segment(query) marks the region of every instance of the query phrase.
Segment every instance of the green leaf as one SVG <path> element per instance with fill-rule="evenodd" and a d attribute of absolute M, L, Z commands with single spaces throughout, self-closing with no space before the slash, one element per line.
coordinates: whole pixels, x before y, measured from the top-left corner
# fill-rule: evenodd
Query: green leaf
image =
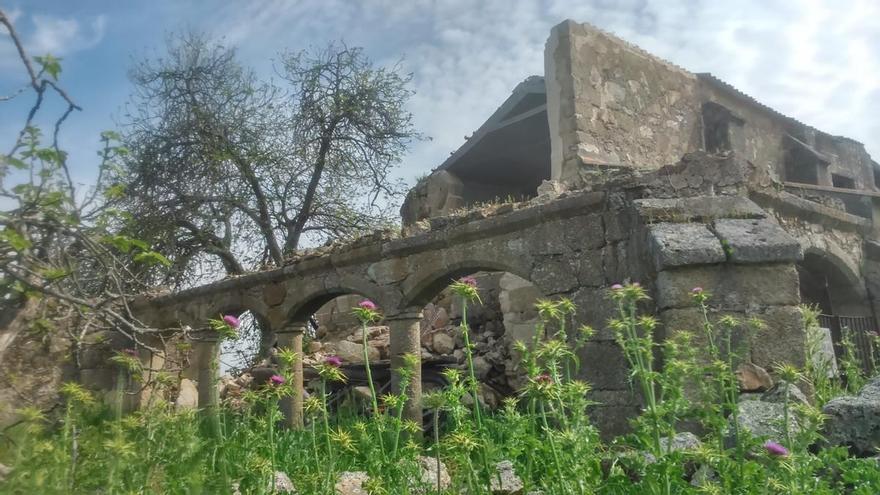
<path fill-rule="evenodd" d="M 32 243 L 18 232 L 7 227 L 0 234 L 0 240 L 6 241 L 15 251 L 19 252 L 31 247 Z"/>
<path fill-rule="evenodd" d="M 41 70 L 57 81 L 58 77 L 61 72 L 60 58 L 57 58 L 50 54 L 34 57 L 34 60 L 41 66 Z"/>
<path fill-rule="evenodd" d="M 111 199 L 118 199 L 124 197 L 125 193 L 125 189 L 126 189 L 124 184 L 116 184 L 109 187 L 105 190 L 104 194 L 106 198 Z"/>
<path fill-rule="evenodd" d="M 17 158 L 11 156 L 5 155 L 0 155 L 0 163 L 8 164 L 17 169 L 22 170 L 28 169 L 29 165 L 25 162 Z"/>
<path fill-rule="evenodd" d="M 139 253 L 134 256 L 134 261 L 143 263 L 151 265 L 160 264 L 167 266 L 171 266 L 171 261 L 161 254 L 157 252 L 153 251 L 148 251 Z"/>

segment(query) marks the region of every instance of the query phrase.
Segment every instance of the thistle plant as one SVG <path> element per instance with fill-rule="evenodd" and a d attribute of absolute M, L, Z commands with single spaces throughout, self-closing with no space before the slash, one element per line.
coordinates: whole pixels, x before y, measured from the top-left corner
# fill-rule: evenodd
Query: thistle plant
<path fill-rule="evenodd" d="M 352 309 L 352 313 L 360 323 L 361 327 L 364 367 L 370 393 L 370 397 L 372 408 L 371 413 L 374 420 L 372 423 L 376 428 L 376 432 L 375 436 L 380 448 L 381 454 L 383 459 L 387 459 L 387 455 L 384 436 L 384 416 L 380 416 L 380 411 L 378 403 L 378 398 L 372 374 L 369 356 L 368 325 L 375 323 L 381 320 L 382 316 L 376 304 L 370 300 L 366 299 L 359 302 L 357 306 Z"/>
<path fill-rule="evenodd" d="M 662 454 L 660 439 L 668 433 L 661 423 L 659 403 L 656 392 L 658 374 L 654 367 L 654 349 L 653 332 L 658 323 L 652 317 L 637 317 L 637 304 L 650 298 L 638 282 L 626 285 L 616 284 L 611 287 L 610 296 L 618 305 L 618 316 L 610 321 L 609 324 L 630 366 L 632 377 L 638 384 L 645 404 L 650 439 L 648 446 L 653 454 L 659 458 Z"/>

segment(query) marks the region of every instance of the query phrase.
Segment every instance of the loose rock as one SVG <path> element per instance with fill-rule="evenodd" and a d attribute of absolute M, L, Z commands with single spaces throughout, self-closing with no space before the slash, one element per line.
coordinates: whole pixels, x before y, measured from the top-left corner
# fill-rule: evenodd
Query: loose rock
<path fill-rule="evenodd" d="M 786 394 L 786 384 L 788 387 L 788 399 L 790 404 L 799 403 L 807 405 L 809 402 L 806 396 L 796 385 L 788 383 L 784 381 L 781 381 L 761 396 L 762 401 L 778 403 L 784 403 Z"/>
<path fill-rule="evenodd" d="M 490 484 L 490 490 L 495 495 L 516 495 L 522 493 L 524 486 L 523 482 L 516 474 L 512 462 L 506 460 L 497 463 L 496 468 L 497 474 L 492 476 Z"/>
<path fill-rule="evenodd" d="M 274 493 L 296 493 L 293 483 L 287 474 L 281 471 L 276 471 L 274 474 L 274 481 L 273 485 Z"/>
<path fill-rule="evenodd" d="M 770 389 L 773 385 L 772 379 L 767 371 L 763 368 L 752 363 L 741 363 L 736 370 L 736 377 L 739 384 L 740 391 L 749 392 L 765 391 Z"/>
<path fill-rule="evenodd" d="M 439 476 L 439 487 L 441 490 L 449 488 L 451 483 L 451 479 L 447 469 L 444 463 L 440 461 L 438 469 L 437 459 L 432 457 L 420 456 L 419 461 L 421 472 L 420 482 L 428 488 L 435 490 L 438 488 L 438 474 Z"/>
<path fill-rule="evenodd" d="M 852 454 L 861 457 L 869 457 L 876 454 L 877 450 L 880 446 L 880 376 L 872 379 L 860 392 L 857 396 L 848 396 L 838 397 L 828 402 L 822 409 L 827 418 L 823 426 L 824 438 L 829 445 L 847 446 Z"/>
<path fill-rule="evenodd" d="M 359 471 L 353 472 L 347 471 L 342 473 L 341 472 L 335 485 L 335 490 L 337 495 L 369 495 L 363 485 L 369 478 L 366 472 Z"/>

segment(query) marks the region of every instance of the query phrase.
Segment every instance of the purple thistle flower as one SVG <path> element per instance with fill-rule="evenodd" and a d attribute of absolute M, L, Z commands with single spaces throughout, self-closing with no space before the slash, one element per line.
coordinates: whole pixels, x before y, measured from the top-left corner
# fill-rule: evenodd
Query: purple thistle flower
<path fill-rule="evenodd" d="M 624 286 L 618 283 L 611 286 L 611 289 L 616 291 L 618 290 L 622 290 Z"/>
<path fill-rule="evenodd" d="M 459 282 L 466 285 L 476 288 L 477 286 L 477 279 L 471 276 L 466 276 L 459 279 Z"/>
<path fill-rule="evenodd" d="M 132 348 L 125 348 L 127 349 L 123 349 L 123 353 L 133 357 L 137 357 L 138 354 L 136 350 Z"/>
<path fill-rule="evenodd" d="M 770 455 L 782 457 L 786 457 L 789 455 L 789 451 L 782 445 L 776 442 L 770 441 L 764 444 L 764 447 Z"/>
<path fill-rule="evenodd" d="M 633 282 L 631 285 L 632 287 L 637 288 L 641 287 L 640 283 L 638 282 Z"/>
<path fill-rule="evenodd" d="M 341 367 L 343 363 L 340 357 L 334 355 L 330 355 L 325 358 L 324 363 L 327 365 L 332 366 L 337 368 Z"/>
<path fill-rule="evenodd" d="M 284 384 L 286 380 L 283 376 L 277 375 L 272 375 L 269 380 L 270 381 L 272 385 L 279 386 Z"/>
<path fill-rule="evenodd" d="M 227 315 L 223 316 L 223 321 L 228 325 L 234 329 L 237 329 L 240 325 L 240 320 L 236 317 L 232 315 Z"/>
<path fill-rule="evenodd" d="M 358 303 L 358 307 L 362 309 L 372 311 L 376 311 L 377 307 L 375 303 L 370 300 L 366 299 Z"/>
<path fill-rule="evenodd" d="M 694 294 L 699 294 L 703 292 L 703 288 L 701 287 L 695 287 L 690 291 Z"/>
<path fill-rule="evenodd" d="M 536 382 L 541 383 L 550 383 L 552 380 L 551 376 L 547 373 L 543 373 L 543 374 L 538 375 L 535 379 Z"/>

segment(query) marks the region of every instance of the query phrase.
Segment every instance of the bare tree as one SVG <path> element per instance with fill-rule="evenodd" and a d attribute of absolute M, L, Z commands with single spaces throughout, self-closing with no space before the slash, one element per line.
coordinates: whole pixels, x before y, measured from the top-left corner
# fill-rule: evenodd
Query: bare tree
<path fill-rule="evenodd" d="M 125 142 L 133 153 L 124 170 L 114 178 L 125 190 L 122 205 L 133 214 L 130 229 L 156 240 L 158 247 L 175 265 L 170 278 L 179 283 L 210 273 L 212 261 L 219 261 L 226 274 L 236 274 L 265 265 L 280 266 L 307 238 L 314 242 L 353 235 L 387 225 L 403 187 L 389 176 L 411 140 L 418 138 L 404 105 L 411 94 L 407 87 L 409 77 L 395 68 L 377 68 L 356 48 L 333 44 L 320 51 L 282 54 L 276 69 L 285 86 L 262 81 L 237 61 L 235 51 L 194 33 L 171 39 L 167 57 L 140 62 L 130 71 L 135 87 L 125 128 Z"/>

